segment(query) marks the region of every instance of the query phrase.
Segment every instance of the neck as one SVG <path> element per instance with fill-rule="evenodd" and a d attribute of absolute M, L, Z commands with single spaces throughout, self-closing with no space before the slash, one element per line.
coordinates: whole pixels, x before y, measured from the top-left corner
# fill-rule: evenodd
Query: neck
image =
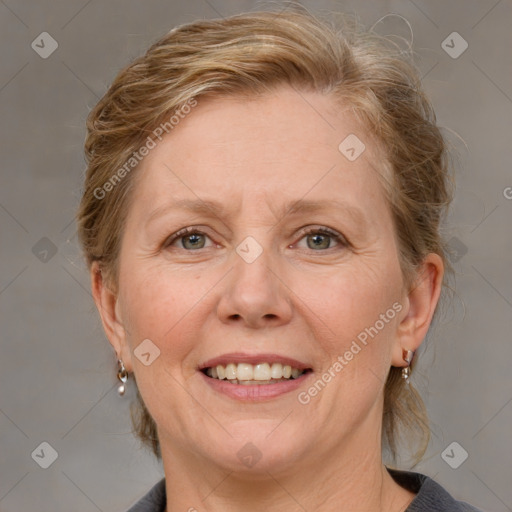
<path fill-rule="evenodd" d="M 164 469 L 166 477 L 167 505 L 166 512 L 187 511 L 233 512 L 241 510 L 248 512 L 259 511 L 263 508 L 270 512 L 286 510 L 293 512 L 313 511 L 334 512 L 346 512 L 356 510 L 360 512 L 401 512 L 405 510 L 415 495 L 396 484 L 382 463 L 380 437 L 361 430 L 350 439 L 346 439 L 334 450 L 323 451 L 316 446 L 299 464 L 279 469 L 270 467 L 257 469 L 257 465 L 245 474 L 220 466 L 191 454 L 175 445 L 170 446 L 161 438 Z"/>

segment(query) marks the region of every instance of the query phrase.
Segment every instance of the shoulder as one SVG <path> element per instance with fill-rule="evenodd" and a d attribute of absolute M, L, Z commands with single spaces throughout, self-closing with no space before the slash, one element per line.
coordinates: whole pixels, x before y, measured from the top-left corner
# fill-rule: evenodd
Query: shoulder
<path fill-rule="evenodd" d="M 418 473 L 405 471 L 401 471 L 387 468 L 388 472 L 399 485 L 417 494 L 405 512 L 483 512 L 468 503 L 454 499 L 444 488 L 428 476 Z"/>
<path fill-rule="evenodd" d="M 154 485 L 147 494 L 143 496 L 140 500 L 131 507 L 127 512 L 164 512 L 166 505 L 166 497 L 165 478 Z"/>

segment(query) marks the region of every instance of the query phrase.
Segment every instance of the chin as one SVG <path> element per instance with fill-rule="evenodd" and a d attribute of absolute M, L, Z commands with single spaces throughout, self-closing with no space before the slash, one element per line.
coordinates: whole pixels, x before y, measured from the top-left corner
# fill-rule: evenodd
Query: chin
<path fill-rule="evenodd" d="M 246 421 L 236 427 L 231 426 L 230 431 L 233 435 L 226 444 L 214 443 L 209 443 L 209 447 L 216 446 L 215 453 L 209 452 L 206 456 L 219 465 L 226 471 L 235 471 L 238 475 L 242 474 L 250 478 L 260 477 L 268 479 L 268 472 L 275 474 L 288 471 L 296 465 L 298 460 L 302 460 L 307 442 L 306 438 L 302 440 L 296 434 L 284 428 L 279 432 L 279 426 L 276 430 L 276 424 L 274 421 L 270 429 L 268 420 L 254 420 L 249 428 Z"/>

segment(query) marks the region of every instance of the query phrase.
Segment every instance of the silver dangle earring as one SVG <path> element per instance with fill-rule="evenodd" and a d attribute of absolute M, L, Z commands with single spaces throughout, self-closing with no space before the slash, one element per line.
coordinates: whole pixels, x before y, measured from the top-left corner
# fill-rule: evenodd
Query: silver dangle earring
<path fill-rule="evenodd" d="M 122 397 L 125 393 L 126 387 L 125 385 L 128 379 L 128 373 L 126 369 L 122 360 L 118 359 L 117 364 L 118 362 L 118 368 L 117 377 L 121 383 L 118 388 L 118 394 Z"/>
<path fill-rule="evenodd" d="M 405 379 L 406 383 L 409 383 L 409 379 L 411 374 L 411 370 L 410 365 L 414 356 L 414 352 L 410 350 L 403 349 L 403 359 L 407 364 L 407 366 L 402 369 L 402 378 Z"/>

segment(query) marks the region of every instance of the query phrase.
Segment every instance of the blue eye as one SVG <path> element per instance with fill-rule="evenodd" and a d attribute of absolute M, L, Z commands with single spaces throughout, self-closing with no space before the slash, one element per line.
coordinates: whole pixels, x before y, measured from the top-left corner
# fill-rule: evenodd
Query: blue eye
<path fill-rule="evenodd" d="M 300 240 L 307 239 L 307 248 L 313 251 L 321 251 L 334 248 L 338 246 L 347 247 L 348 243 L 344 237 L 339 233 L 323 226 L 322 228 L 309 228 L 302 231 Z M 188 227 L 179 231 L 166 240 L 164 246 L 169 247 L 174 245 L 179 241 L 180 243 L 178 248 L 188 251 L 193 251 L 207 248 L 206 241 L 209 237 L 203 232 L 193 227 Z M 333 248 L 333 241 L 336 243 Z"/>
<path fill-rule="evenodd" d="M 303 232 L 304 235 L 301 239 L 307 238 L 308 242 L 308 248 L 315 251 L 328 249 L 332 248 L 332 241 L 336 241 L 336 245 L 347 246 L 347 243 L 342 235 L 327 228 L 309 228 Z"/>
<path fill-rule="evenodd" d="M 205 246 L 205 240 L 206 234 L 193 228 L 186 228 L 181 230 L 171 237 L 165 244 L 166 247 L 173 245 L 176 241 L 181 240 L 181 248 L 187 250 L 192 250 L 203 249 Z"/>

